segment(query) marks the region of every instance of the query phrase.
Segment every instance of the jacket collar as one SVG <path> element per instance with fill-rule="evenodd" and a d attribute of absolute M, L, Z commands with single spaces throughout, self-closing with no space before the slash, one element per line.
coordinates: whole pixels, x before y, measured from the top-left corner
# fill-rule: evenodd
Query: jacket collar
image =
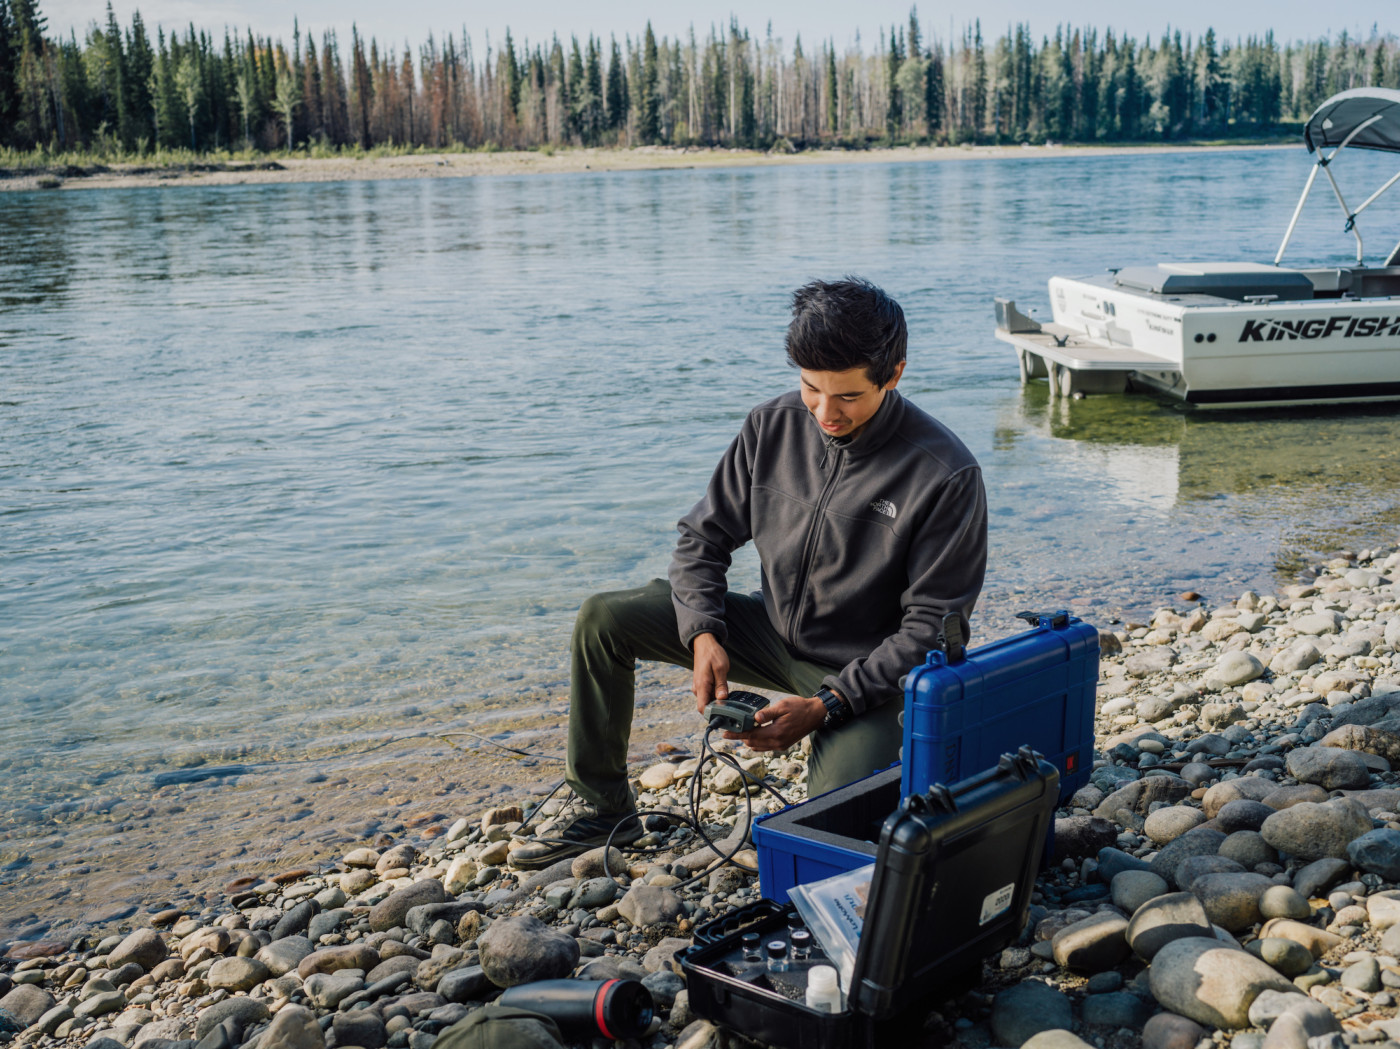
<path fill-rule="evenodd" d="M 854 458 L 864 457 L 877 451 L 887 443 L 897 430 L 902 420 L 904 412 L 903 400 L 896 389 L 887 391 L 880 407 L 861 432 L 847 444 L 845 450 Z"/>

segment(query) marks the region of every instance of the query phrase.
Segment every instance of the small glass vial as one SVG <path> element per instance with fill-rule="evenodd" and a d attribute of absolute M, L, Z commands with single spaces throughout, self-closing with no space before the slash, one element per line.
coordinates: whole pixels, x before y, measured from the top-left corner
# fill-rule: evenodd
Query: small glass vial
<path fill-rule="evenodd" d="M 744 960 L 754 962 L 762 961 L 761 938 L 757 932 L 744 933 L 741 939 L 742 951 Z"/>
<path fill-rule="evenodd" d="M 768 942 L 766 946 L 767 964 L 768 970 L 773 972 L 784 971 L 788 968 L 788 946 L 783 940 L 773 940 Z"/>
<path fill-rule="evenodd" d="M 811 933 L 804 929 L 799 929 L 792 932 L 790 939 L 790 950 L 789 959 L 791 969 L 805 969 L 809 963 L 811 951 L 812 939 Z"/>
<path fill-rule="evenodd" d="M 837 972 L 834 967 L 827 965 L 817 965 L 808 970 L 805 1003 L 808 1007 L 818 1011 L 834 1013 L 841 1011 L 842 1004 Z"/>

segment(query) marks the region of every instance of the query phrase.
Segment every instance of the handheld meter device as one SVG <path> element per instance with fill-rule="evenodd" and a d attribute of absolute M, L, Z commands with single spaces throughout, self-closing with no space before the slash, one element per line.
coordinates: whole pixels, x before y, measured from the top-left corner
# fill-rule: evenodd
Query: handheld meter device
<path fill-rule="evenodd" d="M 713 702 L 707 706 L 705 712 L 711 726 L 741 734 L 752 731 L 759 726 L 753 716 L 768 705 L 768 699 L 756 693 L 739 690 L 729 692 L 726 699 Z"/>

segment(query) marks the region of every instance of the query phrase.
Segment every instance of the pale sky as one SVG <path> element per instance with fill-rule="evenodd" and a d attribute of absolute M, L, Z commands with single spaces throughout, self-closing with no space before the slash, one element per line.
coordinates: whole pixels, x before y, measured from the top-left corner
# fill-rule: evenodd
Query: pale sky
<path fill-rule="evenodd" d="M 732 13 L 745 28 L 762 37 L 769 23 L 788 50 L 799 32 L 807 44 L 831 38 L 840 49 L 855 42 L 857 29 L 868 51 L 877 31 L 907 21 L 909 0 L 865 0 L 855 3 L 826 0 L 743 0 L 739 2 L 655 0 L 523 0 L 514 4 L 487 4 L 472 0 L 142 0 L 112 0 L 120 24 L 128 26 L 132 11 L 139 9 L 149 28 L 194 26 L 221 34 L 224 26 L 290 41 L 293 16 L 318 36 L 329 27 L 348 38 L 351 22 L 382 43 L 421 45 L 431 32 L 440 37 L 467 29 L 479 48 L 487 35 L 499 41 L 508 25 L 516 40 L 547 41 L 553 34 L 637 35 L 650 19 L 658 36 L 684 35 L 692 24 L 702 36 L 711 24 L 726 25 Z M 1277 0 L 1222 3 L 1218 0 L 1179 0 L 1169 5 L 1118 0 L 1071 0 L 1058 6 L 1038 0 L 982 0 L 975 4 L 926 1 L 917 5 L 922 25 L 945 38 L 979 16 L 986 36 L 998 36 L 1010 23 L 1027 22 L 1037 36 L 1053 33 L 1057 22 L 1122 30 L 1139 39 L 1159 36 L 1169 24 L 1195 36 L 1212 26 L 1226 40 L 1272 29 L 1281 41 L 1334 35 L 1343 30 L 1366 38 L 1377 24 L 1384 33 L 1393 29 L 1397 0 L 1353 0 L 1345 4 L 1323 4 L 1313 0 Z M 39 0 L 54 34 L 76 29 L 80 40 L 92 20 L 105 20 L 105 0 Z"/>

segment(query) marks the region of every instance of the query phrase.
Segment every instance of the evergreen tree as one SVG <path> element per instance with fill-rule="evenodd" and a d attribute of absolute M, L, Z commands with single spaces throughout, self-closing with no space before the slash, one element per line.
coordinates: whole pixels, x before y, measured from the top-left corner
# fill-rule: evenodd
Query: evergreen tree
<path fill-rule="evenodd" d="M 839 109 L 837 68 L 834 48 L 834 44 L 828 44 L 826 49 L 825 80 L 826 107 L 825 116 L 825 129 L 828 134 L 834 135 L 838 129 Z"/>
<path fill-rule="evenodd" d="M 126 76 L 123 94 L 124 112 L 124 126 L 129 130 L 131 147 L 143 151 L 155 144 L 155 117 L 151 86 L 154 56 L 141 15 L 137 10 L 132 17 L 132 24 L 126 35 Z"/>
<path fill-rule="evenodd" d="M 616 38 L 611 39 L 611 50 L 607 75 L 606 99 L 607 125 L 610 129 L 624 128 L 628 121 L 628 112 L 626 80 L 622 57 Z"/>
<path fill-rule="evenodd" d="M 975 31 L 972 61 L 972 90 L 971 109 L 972 132 L 974 137 L 980 136 L 985 125 L 988 82 L 985 54 L 979 18 L 975 21 Z"/>
<path fill-rule="evenodd" d="M 660 142 L 657 54 L 657 45 L 650 21 L 646 25 L 643 47 L 638 133 L 642 144 L 655 144 Z"/>
<path fill-rule="evenodd" d="M 568 131 L 571 136 L 583 141 L 584 133 L 584 108 L 588 103 L 586 92 L 587 80 L 584 61 L 577 37 L 573 36 L 568 68 L 568 79 L 570 104 L 569 108 Z"/>
<path fill-rule="evenodd" d="M 581 108 L 581 120 L 585 140 L 591 143 L 599 142 L 606 124 L 603 78 L 601 70 L 600 42 L 590 34 L 588 41 L 585 64 L 584 85 L 586 101 Z"/>
<path fill-rule="evenodd" d="M 945 89 L 944 66 L 941 48 L 935 46 L 930 53 L 928 68 L 925 80 L 925 114 L 929 136 L 934 138 L 940 135 L 946 127 L 945 114 Z"/>
<path fill-rule="evenodd" d="M 14 136 L 18 107 L 17 63 L 18 53 L 18 43 L 16 27 L 10 6 L 5 0 L 0 0 L 0 146 L 19 145 Z"/>

